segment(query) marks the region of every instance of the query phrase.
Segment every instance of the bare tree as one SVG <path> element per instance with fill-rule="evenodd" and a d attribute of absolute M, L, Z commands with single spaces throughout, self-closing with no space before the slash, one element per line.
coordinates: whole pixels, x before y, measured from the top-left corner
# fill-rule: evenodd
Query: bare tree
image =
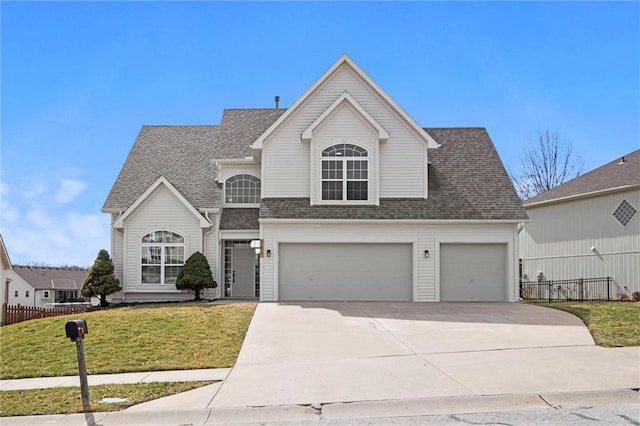
<path fill-rule="evenodd" d="M 538 131 L 536 140 L 531 142 L 523 148 L 523 152 L 520 158 L 520 170 L 511 176 L 516 190 L 521 199 L 526 200 L 557 186 L 580 175 L 583 165 L 579 156 L 574 154 L 571 142 L 562 140 L 556 131 L 547 130 Z"/>

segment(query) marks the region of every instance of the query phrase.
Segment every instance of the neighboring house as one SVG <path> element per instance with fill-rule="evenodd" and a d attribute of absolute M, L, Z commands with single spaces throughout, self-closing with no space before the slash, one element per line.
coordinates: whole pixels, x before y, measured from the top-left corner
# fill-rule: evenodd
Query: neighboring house
<path fill-rule="evenodd" d="M 0 235 L 0 307 L 7 303 L 8 297 L 8 272 L 12 270 L 12 266 L 8 252 L 5 245 L 1 233 Z M 0 318 L 0 324 L 5 324 L 4 309 L 0 309 L 1 314 L 3 318 Z"/>
<path fill-rule="evenodd" d="M 59 267 L 25 266 L 14 265 L 9 274 L 11 281 L 8 285 L 8 304 L 14 306 L 52 307 L 56 304 L 63 304 L 86 301 L 81 294 L 82 285 L 88 273 L 87 269 L 75 267 Z"/>
<path fill-rule="evenodd" d="M 554 280 L 585 278 L 611 277 L 614 285 L 611 296 L 615 298 L 620 291 L 630 293 L 640 290 L 640 173 L 640 149 L 633 152 L 528 200 L 524 204 L 531 221 L 525 224 L 520 234 L 520 254 L 522 258 L 524 281 L 537 279 Z"/>
<path fill-rule="evenodd" d="M 345 300 L 376 301 L 509 301 L 518 300 L 517 224 L 528 219 L 485 128 L 422 128 L 346 55 L 329 68 L 289 109 L 270 109 L 225 109 L 220 125 L 194 126 L 143 126 L 102 210 L 112 215 L 112 256 L 123 290 L 115 297 L 125 301 L 186 300 L 193 296 L 175 290 L 175 279 L 186 258 L 196 250 L 205 253 L 219 286 L 203 295 L 209 298 L 258 298 L 262 301 Z"/>

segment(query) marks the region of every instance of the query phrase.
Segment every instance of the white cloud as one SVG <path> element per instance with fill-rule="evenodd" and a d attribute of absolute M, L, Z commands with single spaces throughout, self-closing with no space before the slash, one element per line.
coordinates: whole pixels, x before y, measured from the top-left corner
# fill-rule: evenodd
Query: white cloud
<path fill-rule="evenodd" d="M 32 209 L 26 212 L 26 218 L 30 224 L 37 228 L 44 229 L 53 229 L 54 227 L 50 217 L 45 211 L 38 209 Z"/>
<path fill-rule="evenodd" d="M 66 212 L 57 215 L 53 213 L 37 227 L 32 224 L 30 220 L 39 218 L 41 213 L 34 210 L 30 212 L 30 217 L 19 221 L 13 226 L 7 227 L 2 231 L 4 240 L 12 260 L 13 264 L 42 263 L 55 266 L 66 265 L 90 266 L 94 261 L 99 250 L 103 248 L 110 250 L 110 220 L 108 215 L 86 214 L 75 212 Z"/>
<path fill-rule="evenodd" d="M 60 179 L 60 184 L 59 188 L 55 191 L 54 196 L 54 200 L 58 203 L 68 203 L 78 196 L 83 190 L 87 188 L 87 183 L 82 181 L 71 179 Z"/>

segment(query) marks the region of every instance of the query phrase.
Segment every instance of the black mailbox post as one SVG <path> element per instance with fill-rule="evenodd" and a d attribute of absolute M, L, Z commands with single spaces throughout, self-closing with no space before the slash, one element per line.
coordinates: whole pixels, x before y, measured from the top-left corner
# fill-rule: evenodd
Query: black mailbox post
<path fill-rule="evenodd" d="M 78 319 L 76 320 L 68 321 L 65 326 L 66 337 L 72 341 L 76 342 L 77 356 L 78 359 L 79 375 L 83 408 L 85 412 L 91 411 L 89 395 L 87 373 L 83 342 L 85 334 L 88 334 L 88 329 L 86 321 L 83 319 Z"/>
<path fill-rule="evenodd" d="M 76 341 L 79 339 L 83 339 L 85 334 L 88 334 L 88 328 L 85 320 L 81 319 L 73 320 L 66 323 L 65 329 L 66 333 L 66 337 L 70 338 L 72 341 Z"/>

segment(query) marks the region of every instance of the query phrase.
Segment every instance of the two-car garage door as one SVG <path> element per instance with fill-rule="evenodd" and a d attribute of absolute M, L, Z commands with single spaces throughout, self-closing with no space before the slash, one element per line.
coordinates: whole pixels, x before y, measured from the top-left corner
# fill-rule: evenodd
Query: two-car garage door
<path fill-rule="evenodd" d="M 302 301 L 306 300 L 327 301 L 412 301 L 412 244 L 392 243 L 388 244 L 350 243 L 339 244 L 333 243 L 280 243 L 279 248 L 279 301 Z"/>

